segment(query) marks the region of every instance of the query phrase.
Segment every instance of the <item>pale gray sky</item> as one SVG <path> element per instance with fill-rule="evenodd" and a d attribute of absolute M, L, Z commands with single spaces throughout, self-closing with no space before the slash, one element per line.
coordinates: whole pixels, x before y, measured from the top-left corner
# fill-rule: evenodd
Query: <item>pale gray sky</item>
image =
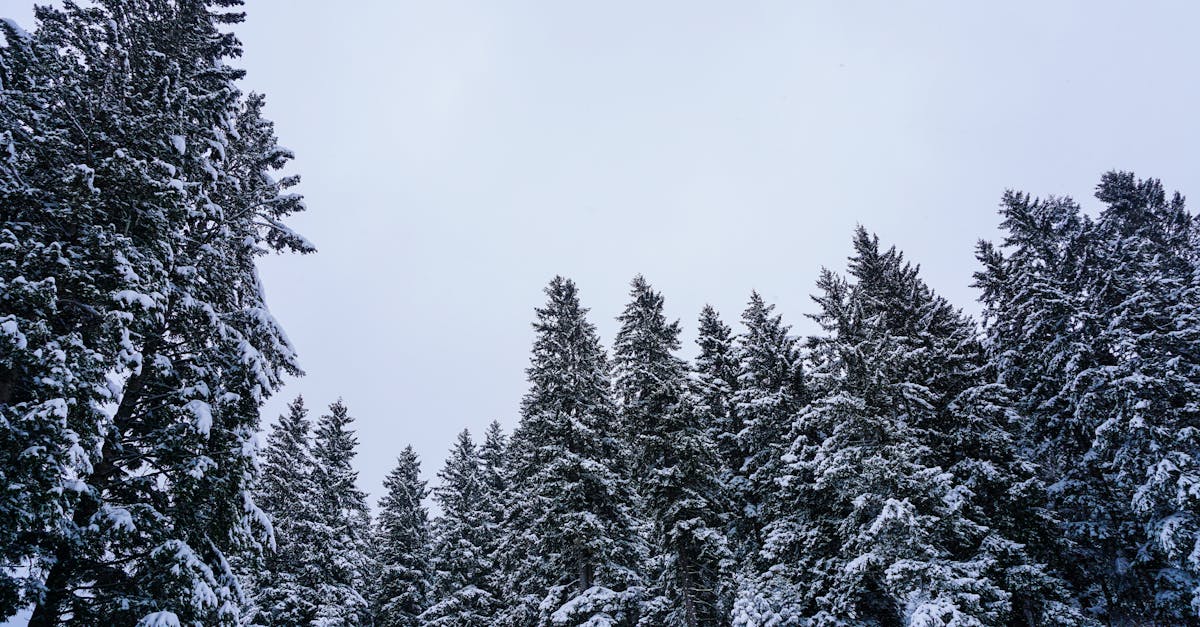
<path fill-rule="evenodd" d="M 316 412 L 340 394 L 359 421 L 361 485 L 375 497 L 400 448 L 411 441 L 432 478 L 456 432 L 467 426 L 478 435 L 492 418 L 514 427 L 532 335 L 529 325 L 545 284 L 555 273 L 575 278 L 605 341 L 611 341 L 631 276 L 642 272 L 667 298 L 668 310 L 688 327 L 685 356 L 692 357 L 695 316 L 706 301 L 734 323 L 751 289 L 759 289 L 802 332 L 818 268 L 844 266 L 852 228 L 859 221 L 920 263 L 931 285 L 973 312 L 974 242 L 995 232 L 997 202 L 1005 187 L 1074 196 L 1087 204 L 1102 171 L 1118 168 L 1161 178 L 1169 188 L 1196 192 L 1200 117 L 1197 113 L 1200 7 L 1191 2 L 645 2 L 381 1 L 251 0 L 244 27 L 246 88 L 264 92 L 283 144 L 294 149 L 310 211 L 293 223 L 321 248 L 316 256 L 270 258 L 262 269 L 271 305 L 298 348 L 309 376 L 291 383 L 267 408 L 272 419 L 290 397 L 302 392 Z M 0 0 L 3 13 L 29 22 L 26 0 Z"/>

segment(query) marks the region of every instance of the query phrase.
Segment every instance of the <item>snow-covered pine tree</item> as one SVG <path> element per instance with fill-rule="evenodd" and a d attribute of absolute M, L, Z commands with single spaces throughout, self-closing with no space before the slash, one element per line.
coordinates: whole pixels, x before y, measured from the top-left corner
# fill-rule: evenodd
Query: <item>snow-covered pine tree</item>
<path fill-rule="evenodd" d="M 1026 440 L 1033 448 L 1026 455 L 1035 458 L 1048 478 L 1065 476 L 1075 464 L 1071 461 L 1086 451 L 1087 437 L 1069 423 L 1074 412 L 1068 396 L 1058 394 L 1067 384 L 1073 364 L 1085 350 L 1078 329 L 1082 315 L 1082 299 L 1077 292 L 1087 260 L 1086 244 L 1091 223 L 1071 198 L 1032 199 L 1027 195 L 1010 191 L 1003 196 L 1001 214 L 1005 237 L 1000 247 L 981 241 L 976 253 L 985 269 L 975 275 L 984 308 L 984 325 L 987 347 L 1002 383 L 1017 392 L 1020 411 L 1027 421 L 1023 430 L 1030 435 Z"/>
<path fill-rule="evenodd" d="M 638 275 L 631 282 L 630 301 L 617 319 L 620 324 L 614 343 L 613 364 L 614 390 L 623 424 L 628 432 L 634 459 L 634 476 L 644 477 L 647 463 L 644 457 L 645 440 L 659 428 L 659 419 L 680 399 L 686 388 L 686 363 L 674 354 L 680 347 L 678 321 L 668 322 L 665 318 L 662 295 L 654 291 L 642 276 Z"/>
<path fill-rule="evenodd" d="M 1051 521 L 1041 509 L 1042 493 L 1030 467 L 1018 458 L 1008 428 L 1013 415 L 1003 389 L 991 382 L 971 323 L 927 287 L 896 250 L 880 251 L 877 240 L 859 228 L 850 265 L 851 281 L 825 270 L 819 283 L 820 323 L 826 334 L 813 340 L 813 401 L 796 422 L 786 475 L 781 480 L 783 507 L 773 511 L 761 560 L 770 566 L 748 585 L 735 613 L 736 625 L 768 620 L 838 624 L 1066 625 L 1087 623 L 1070 601 L 1065 584 L 1037 559 Z"/>
<path fill-rule="evenodd" d="M 434 585 L 429 608 L 420 617 L 421 624 L 433 627 L 482 627 L 490 625 L 497 600 L 490 590 L 492 569 L 488 547 L 495 544 L 491 514 L 487 507 L 487 489 L 479 452 L 467 429 L 459 435 L 439 475 L 441 483 L 433 492 L 442 514 L 433 521 L 433 552 L 431 561 Z"/>
<path fill-rule="evenodd" d="M 1095 196 L 1107 205 L 1096 221 L 1085 293 L 1088 297 L 1088 323 L 1084 325 L 1092 363 L 1080 371 L 1075 391 L 1081 413 L 1096 419 L 1092 449 L 1083 461 L 1103 483 L 1094 486 L 1116 496 L 1109 519 L 1111 536 L 1121 545 L 1112 562 L 1130 564 L 1114 583 L 1125 590 L 1123 601 L 1110 605 L 1109 616 L 1117 620 L 1142 620 L 1151 616 L 1162 623 L 1200 622 L 1200 475 L 1200 278 L 1189 247 L 1194 221 L 1178 192 L 1168 199 L 1159 180 L 1137 180 L 1131 172 L 1105 173 Z"/>
<path fill-rule="evenodd" d="M 315 432 L 313 455 L 315 465 L 313 476 L 318 492 L 316 506 L 318 519 L 321 523 L 319 544 L 310 559 L 316 561 L 321 578 L 318 583 L 319 604 L 316 614 L 316 623 L 328 627 L 363 625 L 370 624 L 369 604 L 366 598 L 367 576 L 372 570 L 369 548 L 370 515 L 365 494 L 355 486 L 358 474 L 352 465 L 356 454 L 357 439 L 350 427 L 353 420 L 340 398 L 329 406 L 329 412 L 320 417 Z"/>
<path fill-rule="evenodd" d="M 849 274 L 854 280 L 862 314 L 898 340 L 905 354 L 906 376 L 923 387 L 931 404 L 927 411 L 910 411 L 910 425 L 931 454 L 922 463 L 946 470 L 961 489 L 957 496 L 962 515 L 973 523 L 975 535 L 958 539 L 960 555 L 974 550 L 974 560 L 990 563 L 987 574 L 1009 596 L 1007 624 L 1078 624 L 1081 620 L 1067 585 L 1046 561 L 1057 561 L 1063 547 L 1055 531 L 1055 520 L 1045 507 L 1045 491 L 1035 468 L 1024 458 L 1016 436 L 1026 427 L 1016 408 L 1013 392 L 1001 383 L 978 336 L 978 327 L 920 279 L 918 268 L 907 263 L 896 249 L 880 250 L 878 239 L 859 226 L 853 239 L 855 254 L 850 260 Z"/>
<path fill-rule="evenodd" d="M 738 535 L 744 526 L 744 510 L 737 495 L 738 477 L 746 457 L 738 438 L 744 426 L 735 409 L 733 398 L 738 386 L 737 380 L 740 367 L 735 348 L 735 340 L 732 329 L 722 321 L 713 306 L 705 305 L 699 315 L 697 344 L 700 350 L 693 364 L 693 392 L 700 423 L 707 426 L 707 432 L 717 451 L 718 477 L 721 489 L 720 512 L 728 548 L 732 553 L 741 544 Z M 737 587 L 736 582 L 727 574 L 723 579 L 723 587 L 717 591 L 720 606 L 729 614 Z"/>
<path fill-rule="evenodd" d="M 737 444 L 745 457 L 731 479 L 728 489 L 735 505 L 734 535 L 735 555 L 739 563 L 748 564 L 755 559 L 762 544 L 762 531 L 770 504 L 777 490 L 777 481 L 782 472 L 782 456 L 787 452 L 788 438 L 794 419 L 806 400 L 801 358 L 796 339 L 789 335 L 790 329 L 755 290 L 742 317 L 744 331 L 736 337 L 735 350 L 738 366 L 737 387 L 732 398 L 732 410 L 743 427 L 737 434 Z"/>
<path fill-rule="evenodd" d="M 217 26 L 239 22 L 234 2 L 112 0 L 94 5 L 38 9 L 39 26 L 19 55 L 37 48 L 40 62 L 53 58 L 50 71 L 14 76 L 14 84 L 43 91 L 53 109 L 7 107 L 10 166 L 28 183 L 5 200 L 5 234 L 17 255 L 32 253 L 31 262 L 10 267 L 4 279 L 31 298 L 4 326 L 14 345 L 58 346 L 62 352 L 14 353 L 4 412 L 9 423 L 54 410 L 64 421 L 50 433 L 14 430 L 15 437 L 32 438 L 45 454 L 23 461 L 44 480 L 58 472 L 60 501 L 30 511 L 55 517 L 32 531 L 29 574 L 40 583 L 31 624 L 132 624 L 142 621 L 236 623 L 243 596 L 228 556 L 255 547 L 259 511 L 247 492 L 257 470 L 251 443 L 257 430 L 259 404 L 276 389 L 283 371 L 298 372 L 291 347 L 265 307 L 254 260 L 269 249 L 312 250 L 280 220 L 302 206 L 298 197 L 281 193 L 293 180 L 273 181 L 267 173 L 288 161 L 255 103 L 243 98 L 233 83 L 242 73 L 224 62 L 240 53 L 238 41 Z M 31 64 L 8 63 L 6 69 L 28 70 Z M 39 370 L 54 375 L 33 385 Z M 68 264 L 36 265 L 59 257 Z M 31 354 L 42 363 L 19 363 Z"/>
<path fill-rule="evenodd" d="M 479 454 L 484 486 L 484 499 L 487 510 L 491 512 L 493 523 L 499 525 L 503 518 L 504 499 L 508 489 L 507 469 L 508 441 L 499 422 L 494 420 L 488 426 Z"/>
<path fill-rule="evenodd" d="M 501 624 L 524 627 L 531 625 L 627 625 L 636 620 L 636 603 L 642 581 L 638 568 L 642 552 L 636 532 L 633 494 L 627 476 L 628 460 L 611 395 L 607 361 L 593 325 L 587 321 L 574 282 L 557 276 L 545 290 L 549 300 L 545 307 L 537 309 L 536 334 L 528 376 L 531 388 L 523 400 L 521 421 L 510 442 L 511 488 L 500 563 L 504 571 L 506 609 Z"/>
<path fill-rule="evenodd" d="M 728 483 L 736 472 L 740 471 L 746 457 L 738 441 L 738 435 L 742 429 L 742 424 L 735 411 L 732 399 L 737 387 L 739 366 L 734 346 L 734 336 L 731 328 L 722 322 L 716 310 L 709 305 L 704 305 L 699 318 L 697 344 L 700 351 L 693 365 L 697 388 L 698 410 L 704 414 L 710 437 L 720 454 L 723 481 Z"/>
<path fill-rule="evenodd" d="M 484 491 L 479 507 L 487 512 L 487 523 L 490 527 L 485 537 L 488 543 L 484 548 L 485 554 L 491 564 L 488 578 L 489 588 L 496 602 L 493 607 L 493 619 L 501 612 L 500 602 L 502 595 L 504 577 L 501 566 L 502 554 L 503 525 L 506 515 L 506 508 L 509 497 L 508 460 L 508 440 L 499 422 L 494 420 L 488 426 L 483 444 L 480 448 L 480 462 Z"/>
<path fill-rule="evenodd" d="M 646 484 L 652 471 L 647 450 L 648 440 L 659 426 L 658 422 L 668 408 L 678 402 L 685 365 L 674 353 L 678 348 L 679 325 L 677 321 L 668 323 L 663 314 L 663 298 L 653 290 L 640 274 L 631 281 L 630 301 L 617 319 L 620 324 L 614 343 L 613 364 L 613 388 L 624 445 L 630 456 L 632 484 L 637 500 L 638 521 L 643 525 L 637 530 L 649 550 L 646 561 L 641 567 L 648 583 L 664 577 L 666 556 L 653 545 L 650 515 L 645 509 Z M 652 590 L 660 598 L 647 601 L 647 608 L 658 606 L 670 609 L 665 590 Z M 657 612 L 650 610 L 643 615 L 642 621 L 662 621 Z"/>
<path fill-rule="evenodd" d="M 87 90 L 83 65 L 59 51 L 60 34 L 43 27 L 29 34 L 6 19 L 0 23 L 5 45 L 0 46 L 0 208 L 0 560 L 8 566 L 0 569 L 0 621 L 39 598 L 46 567 L 54 558 L 83 549 L 69 521 L 85 487 L 78 479 L 91 471 L 91 452 L 98 447 L 104 404 L 112 398 L 105 379 L 117 347 L 114 322 L 95 305 L 125 286 L 124 277 L 106 271 L 126 243 L 99 222 L 102 204 L 86 183 L 80 165 L 87 164 L 86 136 L 71 124 L 84 104 L 76 94 Z"/>
<path fill-rule="evenodd" d="M 430 533 L 428 513 L 422 501 L 429 494 L 425 481 L 420 478 L 420 461 L 412 446 L 407 446 L 400 454 L 396 466 L 385 479 L 384 486 L 386 492 L 380 501 L 375 531 L 375 539 L 379 578 L 373 594 L 375 623 L 376 627 L 416 627 L 422 624 L 418 618 L 427 608 L 432 584 L 430 565 Z"/>
<path fill-rule="evenodd" d="M 1002 211 L 1007 232 L 1003 249 L 981 244 L 980 256 L 986 268 L 979 276 L 995 355 L 1019 387 L 1034 419 L 1029 442 L 1054 485 L 1053 503 L 1076 547 L 1069 558 L 1080 567 L 1075 578 L 1089 606 L 1112 625 L 1150 620 L 1173 624 L 1200 619 L 1200 500 L 1188 486 L 1200 485 L 1197 382 L 1198 296 L 1193 236 L 1197 225 L 1178 194 L 1169 199 L 1157 180 L 1139 181 L 1131 173 L 1113 172 L 1104 175 L 1095 196 L 1107 205 L 1095 221 L 1080 217 L 1074 204 L 1034 201 L 1018 193 L 1006 195 Z M 1053 299 L 1033 298 L 1039 291 L 1052 293 Z"/>
<path fill-rule="evenodd" d="M 980 241 L 976 254 L 985 269 L 974 274 L 983 305 L 985 346 L 999 382 L 1014 391 L 1019 420 L 1021 456 L 1035 463 L 1049 491 L 1051 509 L 1065 527 L 1067 540 L 1059 558 L 1051 561 L 1064 571 L 1084 605 L 1095 610 L 1100 593 L 1091 576 L 1094 538 L 1077 544 L 1075 538 L 1088 538 L 1089 532 L 1071 533 L 1073 517 L 1063 505 L 1076 500 L 1079 488 L 1086 483 L 1077 480 L 1082 469 L 1076 461 L 1087 452 L 1091 438 L 1075 423 L 1075 410 L 1070 395 L 1060 393 L 1068 384 L 1086 351 L 1079 330 L 1083 300 L 1077 290 L 1088 262 L 1087 243 L 1091 222 L 1071 198 L 1033 199 L 1027 195 L 1008 190 L 1001 203 L 1005 237 L 1000 247 Z"/>
<path fill-rule="evenodd" d="M 724 569 L 729 553 L 723 529 L 723 504 L 719 460 L 689 388 L 688 365 L 674 354 L 680 347 L 678 322 L 668 323 L 663 310 L 663 299 L 639 274 L 632 282 L 630 300 L 621 317 L 614 352 L 615 385 L 625 423 L 633 443 L 642 508 L 651 528 L 651 552 L 654 575 L 643 623 L 695 626 L 724 624 L 726 611 L 718 594 L 725 588 Z"/>
<path fill-rule="evenodd" d="M 1091 449 L 1096 418 L 1080 414 L 1075 396 L 1069 392 L 1078 373 L 1091 361 L 1082 322 L 1088 319 L 1086 298 L 1079 286 L 1086 283 L 1094 224 L 1070 198 L 1034 199 L 1025 194 L 1009 191 L 1004 194 L 1000 210 L 1005 236 L 999 247 L 982 241 L 976 253 L 985 269 L 976 273 L 976 284 L 981 290 L 989 352 L 1004 382 L 1017 391 L 1022 412 L 1026 417 L 1025 455 L 1037 462 L 1050 489 L 1050 504 L 1061 520 L 1070 548 L 1063 560 L 1080 599 L 1093 613 L 1103 616 L 1120 603 L 1120 587 L 1113 584 L 1112 556 L 1121 549 L 1109 530 L 1108 517 L 1118 512 L 1101 512 L 1098 522 L 1088 510 L 1094 507 L 1111 507 L 1113 499 L 1101 498 L 1091 474 L 1095 471 L 1080 463 Z"/>
<path fill-rule="evenodd" d="M 827 335 L 812 342 L 811 401 L 790 433 L 798 438 L 786 459 L 788 467 L 782 483 L 792 514 L 778 514 L 767 526 L 760 574 L 745 579 L 734 612 L 734 625 L 743 626 L 766 623 L 834 625 L 910 624 L 909 618 L 955 619 L 964 625 L 998 624 L 1003 594 L 989 582 L 959 590 L 953 584 L 979 581 L 980 573 L 952 559 L 939 534 L 942 528 L 954 529 L 954 515 L 942 500 L 954 488 L 943 473 L 920 463 L 928 455 L 910 424 L 909 408 L 929 405 L 917 383 L 902 380 L 904 350 L 863 312 L 852 284 L 828 270 L 819 279 L 820 322 Z M 972 596 L 985 607 L 965 607 Z M 904 615 L 909 608 L 929 615 Z M 940 617 L 934 600 L 948 611 Z"/>
<path fill-rule="evenodd" d="M 310 625 L 316 619 L 321 597 L 318 585 L 323 575 L 313 557 L 321 550 L 325 526 L 317 506 L 320 501 L 320 491 L 314 475 L 316 465 L 312 450 L 311 433 L 312 427 L 302 397 L 297 397 L 272 428 L 267 445 L 260 484 L 255 492 L 258 505 L 270 516 L 274 533 L 274 546 L 265 549 L 259 566 L 251 575 L 253 612 L 249 617 L 255 624 L 274 625 Z"/>

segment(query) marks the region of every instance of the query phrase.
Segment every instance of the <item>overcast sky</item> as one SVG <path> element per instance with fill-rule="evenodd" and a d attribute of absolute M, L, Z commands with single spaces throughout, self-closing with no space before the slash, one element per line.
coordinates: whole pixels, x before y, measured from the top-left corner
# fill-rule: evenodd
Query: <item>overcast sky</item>
<path fill-rule="evenodd" d="M 685 356 L 693 357 L 695 316 L 707 301 L 735 322 L 751 289 L 758 289 L 803 333 L 818 268 L 843 267 L 853 226 L 860 222 L 921 264 L 927 281 L 969 312 L 977 310 L 970 284 L 975 240 L 995 234 L 997 200 L 1005 188 L 1074 196 L 1088 206 L 1099 174 L 1115 167 L 1162 179 L 1170 190 L 1197 191 L 1199 11 L 1191 2 L 740 2 L 526 2 L 253 0 L 239 33 L 245 45 L 246 88 L 264 92 L 282 143 L 294 149 L 310 211 L 292 222 L 321 249 L 315 256 L 271 258 L 262 264 L 270 304 L 297 347 L 308 376 L 290 383 L 266 408 L 271 420 L 299 392 L 316 411 L 341 395 L 359 422 L 361 485 L 375 500 L 400 448 L 412 442 L 432 478 L 456 432 L 467 426 L 478 435 L 494 417 L 511 430 L 524 389 L 534 307 L 543 303 L 542 288 L 555 273 L 574 278 L 605 342 L 611 342 L 632 275 L 643 272 L 687 329 Z M 3 13 L 30 22 L 26 0 L 0 0 Z"/>

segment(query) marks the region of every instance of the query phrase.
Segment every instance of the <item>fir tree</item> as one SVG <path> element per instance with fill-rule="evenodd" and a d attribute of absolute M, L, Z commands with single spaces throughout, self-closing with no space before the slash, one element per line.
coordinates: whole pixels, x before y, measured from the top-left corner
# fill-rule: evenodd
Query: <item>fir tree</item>
<path fill-rule="evenodd" d="M 349 428 L 353 419 L 340 399 L 329 406 L 329 413 L 320 417 L 315 433 L 313 456 L 315 463 L 314 479 L 318 490 L 317 511 L 322 527 L 318 546 L 313 558 L 317 563 L 321 577 L 319 584 L 320 604 L 317 609 L 317 623 L 329 626 L 369 624 L 369 608 L 364 593 L 367 584 L 366 577 L 371 570 L 368 549 L 370 517 L 365 494 L 356 487 L 357 473 L 353 467 L 357 439 Z"/>
<path fill-rule="evenodd" d="M 505 573 L 505 625 L 533 625 L 628 624 L 635 620 L 636 598 L 641 581 L 637 566 L 641 557 L 633 511 L 634 496 L 625 475 L 627 462 L 610 390 L 607 361 L 592 324 L 587 321 L 573 282 L 557 276 L 545 291 L 550 301 L 537 311 L 536 334 L 529 373 L 530 389 L 523 400 L 521 422 L 510 443 L 511 485 L 501 560 Z"/>
<path fill-rule="evenodd" d="M 659 429 L 659 420 L 671 406 L 677 403 L 685 386 L 686 364 L 674 354 L 679 348 L 679 321 L 669 322 L 665 319 L 662 296 L 651 288 L 642 276 L 638 275 L 632 280 L 630 294 L 631 300 L 617 320 L 621 324 L 614 343 L 614 388 L 623 422 L 630 435 L 635 453 L 635 475 L 642 475 L 646 464 L 644 457 L 645 440 Z"/>
<path fill-rule="evenodd" d="M 735 350 L 732 329 L 722 322 L 714 308 L 707 304 L 702 310 L 699 320 L 697 344 L 701 349 L 694 363 L 694 371 L 697 382 L 698 408 L 704 415 L 709 428 L 710 439 L 714 442 L 720 455 L 723 480 L 728 483 L 740 469 L 746 457 L 738 441 L 738 435 L 744 426 L 734 410 L 733 396 L 736 391 L 739 366 Z"/>
<path fill-rule="evenodd" d="M 813 340 L 814 399 L 795 424 L 786 473 L 781 478 L 783 507 L 771 511 L 762 558 L 771 567 L 746 583 L 735 614 L 737 625 L 765 619 L 833 624 L 1086 624 L 1071 602 L 1065 584 L 1039 561 L 1038 549 L 1047 550 L 1045 529 L 1053 524 L 1041 507 L 1042 493 L 1030 467 L 1017 457 L 1009 430 L 1013 415 L 1003 388 L 991 383 L 972 325 L 927 287 L 896 250 L 880 251 L 877 240 L 858 229 L 848 280 L 826 271 L 819 282 L 820 323 L 826 334 Z"/>
<path fill-rule="evenodd" d="M 0 561 L 9 566 L 0 570 L 0 619 L 10 616 L 20 607 L 31 605 L 40 597 L 45 570 L 52 562 L 86 549 L 69 521 L 87 486 L 78 479 L 90 473 L 104 418 L 103 405 L 114 398 L 104 380 L 117 349 L 114 321 L 96 306 L 125 285 L 123 278 L 107 269 L 128 244 L 98 220 L 102 204 L 83 179 L 87 139 L 69 121 L 83 109 L 79 93 L 89 88 L 83 66 L 59 50 L 62 34 L 42 27 L 30 35 L 7 20 L 0 22 L 5 45 L 0 46 L 0 85 L 4 106 L 0 108 L 0 290 Z"/>
<path fill-rule="evenodd" d="M 642 620 L 647 623 L 695 626 L 723 624 L 724 613 L 717 596 L 723 585 L 723 568 L 728 552 L 722 528 L 719 466 L 715 448 L 699 420 L 700 414 L 690 393 L 687 365 L 674 354 L 680 348 L 678 322 L 668 323 L 663 312 L 663 299 L 640 275 L 632 281 L 631 301 L 618 319 L 622 324 L 616 338 L 614 358 L 616 387 L 627 427 L 635 444 L 640 491 L 652 531 L 652 554 L 657 577 L 650 591 L 654 597 Z"/>
<path fill-rule="evenodd" d="M 492 421 L 487 428 L 484 442 L 480 449 L 480 463 L 483 487 L 483 494 L 479 507 L 486 512 L 488 529 L 485 535 L 484 555 L 488 558 L 491 568 L 488 574 L 488 584 L 496 602 L 493 606 L 493 619 L 503 609 L 499 607 L 500 596 L 504 583 L 503 573 L 500 567 L 502 556 L 503 525 L 506 515 L 506 505 L 509 497 L 508 460 L 508 441 L 498 421 Z"/>
<path fill-rule="evenodd" d="M 1055 520 L 1045 507 L 1045 491 L 1034 466 L 1022 457 L 1016 436 L 1025 427 L 1010 390 L 1000 382 L 979 339 L 976 326 L 926 285 L 896 249 L 881 250 L 877 239 L 860 226 L 854 237 L 855 254 L 850 261 L 849 274 L 854 280 L 859 314 L 897 340 L 902 352 L 904 375 L 924 388 L 929 405 L 926 411 L 909 411 L 909 425 L 930 454 L 921 461 L 927 466 L 943 468 L 958 486 L 958 508 L 974 533 L 960 537 L 954 551 L 990 565 L 985 572 L 1008 596 L 1007 624 L 1077 624 L 1082 621 L 1070 597 L 1070 591 L 1055 569 L 1045 562 L 1057 559 L 1063 548 L 1054 532 Z"/>
<path fill-rule="evenodd" d="M 1107 534 L 1120 546 L 1113 563 L 1129 563 L 1128 571 L 1106 574 L 1125 598 L 1109 605 L 1109 615 L 1119 620 L 1137 620 L 1150 615 L 1165 623 L 1200 620 L 1200 489 L 1200 427 L 1200 290 L 1189 247 L 1194 218 L 1186 211 L 1180 194 L 1168 198 L 1158 180 L 1137 181 L 1131 173 L 1112 172 L 1104 175 L 1095 196 L 1107 205 L 1096 221 L 1089 280 L 1083 287 L 1088 298 L 1088 322 L 1084 325 L 1092 363 L 1080 370 L 1075 392 L 1081 414 L 1095 418 L 1094 442 L 1082 462 L 1101 481 L 1095 492 L 1115 496 L 1116 503 L 1106 503 L 1110 524 Z"/>
<path fill-rule="evenodd" d="M 427 511 L 422 502 L 428 494 L 425 481 L 420 479 L 420 462 L 412 446 L 407 446 L 399 456 L 397 464 L 384 481 L 385 494 L 380 501 L 375 533 L 379 572 L 378 586 L 374 594 L 375 622 L 379 627 L 414 627 L 421 624 L 418 618 L 427 608 L 432 582 L 430 566 L 430 531 Z"/>
<path fill-rule="evenodd" d="M 308 625 L 316 619 L 321 597 L 317 587 L 322 575 L 312 557 L 321 549 L 323 526 L 317 506 L 321 494 L 314 475 L 316 464 L 313 455 L 311 439 L 311 424 L 302 398 L 298 397 L 288 406 L 288 413 L 281 416 L 269 435 L 261 483 L 256 493 L 256 500 L 272 520 L 274 546 L 265 549 L 260 570 L 253 575 L 254 620 L 258 623 Z"/>
<path fill-rule="evenodd" d="M 53 496 L 12 521 L 23 540 L 9 551 L 35 561 L 27 572 L 39 581 L 31 624 L 134 624 L 142 620 L 235 624 L 243 598 L 229 558 L 256 547 L 266 522 L 248 492 L 256 472 L 253 441 L 261 402 L 278 387 L 283 372 L 298 372 L 291 347 L 266 308 L 255 266 L 256 257 L 271 249 L 311 250 L 281 219 L 303 207 L 298 196 L 281 193 L 294 179 L 275 181 L 268 175 L 291 156 L 275 146 L 271 125 L 261 118 L 261 101 L 243 98 L 234 83 L 242 73 L 224 62 L 240 53 L 238 41 L 217 26 L 240 21 L 231 1 L 162 3 L 114 0 L 94 6 L 38 9 L 39 29 L 27 40 L 10 27 L 5 38 L 31 42 L 4 47 L 6 82 L 41 92 L 52 109 L 37 108 L 33 99 L 5 108 L 8 155 L 5 188 L 3 248 L 28 260 L 5 269 L 6 294 L 29 294 L 28 304 L 3 324 L 16 349 L 0 374 L 4 417 L 19 450 L 44 452 L 23 461 L 22 480 L 50 489 Z"/>
<path fill-rule="evenodd" d="M 730 481 L 731 495 L 738 509 L 733 533 L 737 536 L 736 556 L 743 562 L 754 559 L 761 545 L 767 509 L 775 492 L 792 423 L 804 400 L 804 386 L 801 360 L 795 339 L 789 335 L 790 329 L 757 292 L 753 292 L 742 318 L 745 331 L 737 337 L 735 352 L 738 362 L 737 388 L 732 398 L 732 409 L 743 427 L 737 434 L 737 447 L 746 455 Z"/>
<path fill-rule="evenodd" d="M 422 624 L 433 626 L 489 626 L 496 599 L 490 591 L 491 560 L 487 549 L 495 543 L 491 535 L 495 530 L 490 519 L 491 513 L 486 506 L 487 488 L 479 454 L 468 430 L 460 433 L 439 476 L 441 483 L 433 492 L 442 514 L 433 523 L 433 555 L 434 587 L 430 607 L 420 617 Z"/>
<path fill-rule="evenodd" d="M 995 361 L 1020 394 L 1030 416 L 1029 447 L 1052 486 L 1052 503 L 1075 547 L 1069 556 L 1075 582 L 1088 605 L 1112 624 L 1151 619 L 1169 624 L 1194 620 L 1200 615 L 1197 500 L 1185 486 L 1197 484 L 1196 385 L 1197 290 L 1194 239 L 1197 226 L 1178 195 L 1168 199 L 1158 180 L 1139 181 L 1130 173 L 1106 173 L 1096 195 L 1107 206 L 1094 221 L 1083 216 L 1070 200 L 1035 201 L 1022 194 L 1007 193 L 1002 209 L 1006 237 L 1001 248 L 982 243 L 979 252 L 986 269 L 977 276 L 988 315 L 988 332 Z"/>
<path fill-rule="evenodd" d="M 714 308 L 705 304 L 699 318 L 697 345 L 701 348 L 693 366 L 695 408 L 699 423 L 707 426 L 707 433 L 716 450 L 717 477 L 721 493 L 719 512 L 727 545 L 731 552 L 740 545 L 740 532 L 745 526 L 744 509 L 738 493 L 743 484 L 739 479 L 742 466 L 747 456 L 740 445 L 739 436 L 744 426 L 735 409 L 733 398 L 738 386 L 739 365 L 736 353 L 732 329 L 723 323 Z M 737 586 L 727 572 L 717 593 L 719 606 L 728 614 Z"/>
<path fill-rule="evenodd" d="M 498 421 L 491 421 L 485 434 L 485 439 L 479 453 L 484 491 L 485 508 L 491 513 L 493 523 L 498 526 L 503 518 L 503 499 L 507 492 L 509 483 L 507 476 L 508 442 Z"/>

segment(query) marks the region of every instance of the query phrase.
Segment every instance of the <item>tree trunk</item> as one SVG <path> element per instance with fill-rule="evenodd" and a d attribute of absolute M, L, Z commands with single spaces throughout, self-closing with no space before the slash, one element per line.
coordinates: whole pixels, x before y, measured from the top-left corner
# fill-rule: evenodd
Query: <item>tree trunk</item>
<path fill-rule="evenodd" d="M 686 554 L 679 552 L 677 564 L 680 589 L 681 589 L 685 615 L 685 624 L 689 627 L 697 627 L 699 624 L 693 594 L 692 583 L 687 561 Z"/>
<path fill-rule="evenodd" d="M 10 403 L 13 395 L 13 390 L 15 386 L 15 373 L 11 370 L 7 368 L 0 368 L 0 405 L 5 405 Z"/>
<path fill-rule="evenodd" d="M 35 607 L 29 623 L 29 627 L 52 627 L 59 624 L 59 618 L 65 609 L 63 606 L 70 595 L 70 587 L 73 576 L 78 575 L 73 548 L 70 542 L 65 540 L 60 543 L 55 552 L 55 560 L 45 582 L 46 594 Z M 98 504 L 94 498 L 86 498 L 76 509 L 73 515 L 74 528 L 81 528 L 89 524 L 92 517 L 98 509 Z"/>

